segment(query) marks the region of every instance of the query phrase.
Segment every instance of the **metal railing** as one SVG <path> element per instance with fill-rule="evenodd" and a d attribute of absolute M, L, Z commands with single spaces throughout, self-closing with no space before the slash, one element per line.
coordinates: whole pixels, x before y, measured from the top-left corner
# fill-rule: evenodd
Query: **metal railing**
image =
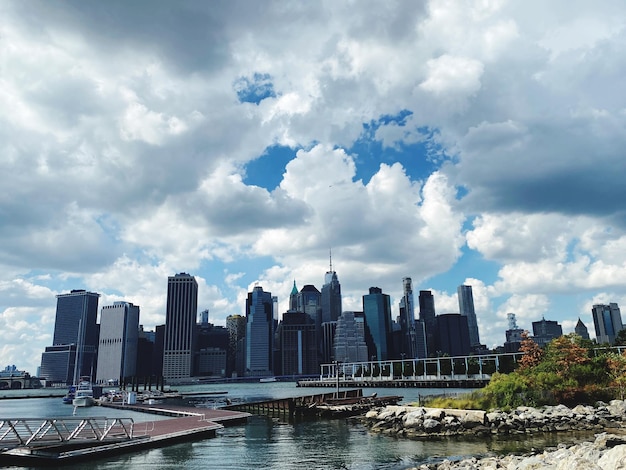
<path fill-rule="evenodd" d="M 43 419 L 29 418 L 16 418 L 12 419 L 0 419 L 0 447 L 17 446 L 30 446 L 63 443 L 88 440 L 96 441 L 115 440 L 129 440 L 133 438 L 134 423 L 132 418 L 47 418 Z"/>

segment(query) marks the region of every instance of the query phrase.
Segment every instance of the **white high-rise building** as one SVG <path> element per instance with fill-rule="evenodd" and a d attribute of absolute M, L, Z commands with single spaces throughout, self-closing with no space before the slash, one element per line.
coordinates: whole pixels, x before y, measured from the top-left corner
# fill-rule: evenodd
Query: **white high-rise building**
<path fill-rule="evenodd" d="M 140 307 L 128 302 L 114 302 L 113 306 L 105 306 L 101 308 L 100 329 L 96 383 L 105 383 L 110 380 L 122 380 L 136 375 L 136 370 Z"/>

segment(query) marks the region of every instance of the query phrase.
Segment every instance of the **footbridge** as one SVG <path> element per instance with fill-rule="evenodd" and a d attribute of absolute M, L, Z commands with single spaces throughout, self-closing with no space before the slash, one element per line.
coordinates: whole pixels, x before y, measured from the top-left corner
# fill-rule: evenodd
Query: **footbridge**
<path fill-rule="evenodd" d="M 502 353 L 496 354 L 451 357 L 445 356 L 428 358 L 359 362 L 335 362 L 321 365 L 321 372 L 319 378 L 298 380 L 298 387 L 407 387 L 430 388 L 479 388 L 486 385 L 494 372 L 510 373 L 524 353 Z"/>

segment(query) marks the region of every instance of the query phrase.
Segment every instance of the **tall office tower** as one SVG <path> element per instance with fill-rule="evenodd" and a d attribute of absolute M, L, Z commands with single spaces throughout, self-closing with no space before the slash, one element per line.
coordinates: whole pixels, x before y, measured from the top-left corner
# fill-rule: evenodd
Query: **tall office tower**
<path fill-rule="evenodd" d="M 283 318 L 278 328 L 277 335 L 279 342 L 279 348 L 280 352 L 279 359 L 275 372 L 282 375 L 313 375 L 319 373 L 318 350 L 316 340 L 315 323 L 308 315 L 303 312 L 295 311 L 289 311 L 283 314 Z"/>
<path fill-rule="evenodd" d="M 420 290 L 419 295 L 419 319 L 424 325 L 426 340 L 427 355 L 434 356 L 436 352 L 436 328 L 435 307 L 434 298 L 431 291 L 427 290 Z"/>
<path fill-rule="evenodd" d="M 97 367 L 96 356 L 98 341 L 98 327 L 96 323 L 99 294 L 82 290 L 73 290 L 68 294 L 58 295 L 53 340 L 53 346 L 47 347 L 42 355 L 41 374 L 50 383 L 58 383 L 71 384 L 83 376 L 93 377 Z"/>
<path fill-rule="evenodd" d="M 470 339 L 470 345 L 472 348 L 480 346 L 480 341 L 477 320 L 474 308 L 474 302 L 473 298 L 472 287 L 467 285 L 460 285 L 457 290 L 460 314 L 463 316 L 467 317 Z"/>
<path fill-rule="evenodd" d="M 424 358 L 428 357 L 427 343 L 425 323 L 420 320 L 416 320 L 415 323 L 416 350 L 416 358 Z"/>
<path fill-rule="evenodd" d="M 341 313 L 342 309 L 341 287 L 336 273 L 332 267 L 332 258 L 330 258 L 330 270 L 325 275 L 325 280 L 321 290 L 321 295 L 322 323 L 332 321 L 336 321 Z"/>
<path fill-rule="evenodd" d="M 363 296 L 363 309 L 365 321 L 366 333 L 366 342 L 369 338 L 368 351 L 371 360 L 388 360 L 394 358 L 393 341 L 393 331 L 391 309 L 390 296 L 382 293 L 381 289 L 377 287 L 369 287 L 369 294 Z"/>
<path fill-rule="evenodd" d="M 585 339 L 589 340 L 590 338 L 586 325 L 582 322 L 580 318 L 579 317 L 577 324 L 576 324 L 574 332 L 582 338 Z"/>
<path fill-rule="evenodd" d="M 271 293 L 263 291 L 262 287 L 256 285 L 249 294 L 246 301 L 246 313 L 247 317 L 246 330 L 246 343 L 245 352 L 246 356 L 245 367 L 245 373 L 250 376 L 261 375 L 272 375 L 273 366 L 274 308 L 274 302 Z"/>
<path fill-rule="evenodd" d="M 343 311 L 338 319 L 334 339 L 334 360 L 341 362 L 363 362 L 368 361 L 368 353 L 364 333 L 363 318 L 359 318 L 355 317 L 355 312 L 351 311 Z"/>
<path fill-rule="evenodd" d="M 96 378 L 96 382 L 105 384 L 110 380 L 117 380 L 121 382 L 126 378 L 134 377 L 136 373 L 140 308 L 128 302 L 114 302 L 113 306 L 104 306 L 101 310 L 99 347 L 98 352 L 98 362 Z"/>
<path fill-rule="evenodd" d="M 229 315 L 226 320 L 226 326 L 229 336 L 229 343 L 227 357 L 227 376 L 236 376 L 244 374 L 245 366 L 244 355 L 243 353 L 245 345 L 246 323 L 246 317 L 239 315 Z"/>
<path fill-rule="evenodd" d="M 163 365 L 163 377 L 167 380 L 179 380 L 191 377 L 193 372 L 193 338 L 197 315 L 198 284 L 194 277 L 186 273 L 180 273 L 173 276 L 168 277 L 168 292 L 167 297 Z"/>
<path fill-rule="evenodd" d="M 307 313 L 317 326 L 321 324 L 322 320 L 321 297 L 320 291 L 314 285 L 304 285 L 302 289 L 297 294 L 295 308 L 292 310 Z"/>
<path fill-rule="evenodd" d="M 514 313 L 507 313 L 508 327 L 505 333 L 506 340 L 504 344 L 504 351 L 507 353 L 513 353 L 518 352 L 521 346 L 522 335 L 525 330 L 518 328 L 516 321 L 516 317 Z"/>
<path fill-rule="evenodd" d="M 400 347 L 400 352 L 407 358 L 415 358 L 419 357 L 417 349 L 417 339 L 414 310 L 414 302 L 412 285 L 412 281 L 410 277 L 406 277 L 402 279 L 403 289 L 403 295 L 400 301 L 399 309 L 400 325 L 402 340 Z"/>
<path fill-rule="evenodd" d="M 437 327 L 437 351 L 439 355 L 443 355 L 447 354 L 451 356 L 467 356 L 470 352 L 470 339 L 468 323 L 468 317 L 453 313 L 439 315 L 436 317 Z"/>
<path fill-rule="evenodd" d="M 542 347 L 546 345 L 555 338 L 562 336 L 562 327 L 555 321 L 546 320 L 543 317 L 541 321 L 532 322 L 533 334 L 533 339 L 538 345 Z"/>
<path fill-rule="evenodd" d="M 318 336 L 320 360 L 322 364 L 328 364 L 334 360 L 333 351 L 335 334 L 337 325 L 337 321 L 322 322 L 320 336 Z"/>
<path fill-rule="evenodd" d="M 205 325 L 209 324 L 209 311 L 210 310 L 206 309 L 202 311 L 200 315 L 200 323 L 201 325 Z"/>
<path fill-rule="evenodd" d="M 592 308 L 592 313 L 596 335 L 597 343 L 602 344 L 607 343 L 611 345 L 615 344 L 615 338 L 618 332 L 624 328 L 621 317 L 621 313 L 617 303 L 609 303 L 608 305 L 604 304 L 595 304 Z"/>
<path fill-rule="evenodd" d="M 289 301 L 289 311 L 300 311 L 302 310 L 298 310 L 298 294 L 299 294 L 298 290 L 296 286 L 296 282 L 294 279 L 292 290 L 290 294 Z"/>

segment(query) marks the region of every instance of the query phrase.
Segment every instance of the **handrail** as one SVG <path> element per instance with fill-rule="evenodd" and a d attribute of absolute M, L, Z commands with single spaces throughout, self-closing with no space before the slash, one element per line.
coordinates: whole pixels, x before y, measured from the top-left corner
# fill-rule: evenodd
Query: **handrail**
<path fill-rule="evenodd" d="M 106 418 L 46 418 L 42 419 L 30 418 L 15 418 L 13 419 L 0 419 L 0 443 L 7 443 L 27 446 L 40 442 L 65 442 L 77 440 L 95 440 L 102 441 L 109 438 L 128 440 L 133 439 L 134 422 L 132 418 L 115 418 L 111 420 Z"/>

